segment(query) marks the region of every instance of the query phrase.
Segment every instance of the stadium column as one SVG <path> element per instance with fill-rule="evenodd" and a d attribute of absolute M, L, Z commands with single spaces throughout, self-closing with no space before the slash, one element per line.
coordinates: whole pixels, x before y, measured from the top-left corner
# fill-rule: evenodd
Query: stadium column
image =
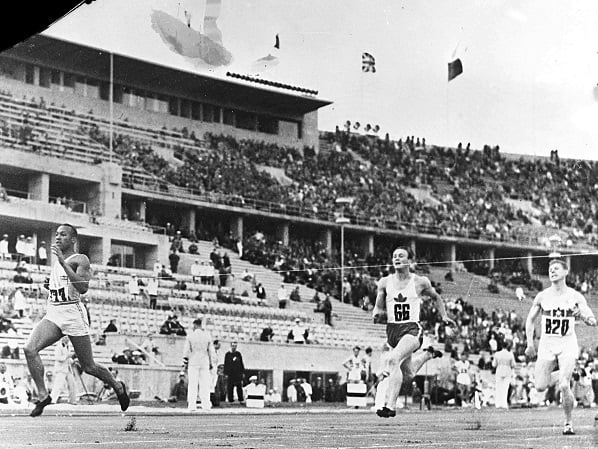
<path fill-rule="evenodd" d="M 332 252 L 332 233 L 331 229 L 325 228 L 322 232 L 320 236 L 320 240 L 324 246 L 327 255 L 330 256 Z"/>
<path fill-rule="evenodd" d="M 240 216 L 234 216 L 231 220 L 230 226 L 230 230 L 234 238 L 236 238 L 243 242 L 243 229 L 244 225 L 243 221 L 243 217 L 239 215 Z"/>
<path fill-rule="evenodd" d="M 111 254 L 111 239 L 108 237 L 92 238 L 89 243 L 88 254 L 91 263 L 95 264 L 106 265 L 108 261 Z"/>
<path fill-rule="evenodd" d="M 494 269 L 495 263 L 495 248 L 489 248 L 487 251 L 486 258 L 488 262 L 488 265 L 490 270 Z"/>
<path fill-rule="evenodd" d="M 533 253 L 530 251 L 528 251 L 526 255 L 526 261 L 527 267 L 526 267 L 529 274 L 531 275 L 533 271 Z"/>
<path fill-rule="evenodd" d="M 409 242 L 409 247 L 414 255 L 417 254 L 416 250 L 417 248 L 416 239 L 411 239 Z"/>
<path fill-rule="evenodd" d="M 446 248 L 446 252 L 445 261 L 446 261 L 448 266 L 451 270 L 455 270 L 456 256 L 456 244 L 454 243 L 449 243 Z"/>
<path fill-rule="evenodd" d="M 29 199 L 40 201 L 45 203 L 49 202 L 50 178 L 48 173 L 32 174 L 28 180 L 28 189 Z"/>
<path fill-rule="evenodd" d="M 188 234 L 191 230 L 195 231 L 196 227 L 196 210 L 193 208 L 186 210 L 186 213 L 183 214 L 182 219 L 182 226 Z"/>
<path fill-rule="evenodd" d="M 105 217 L 112 219 L 116 217 L 120 217 L 122 201 L 122 167 L 115 163 L 104 162 L 101 164 L 102 172 L 102 180 L 99 192 L 99 197 L 100 209 Z"/>
<path fill-rule="evenodd" d="M 374 236 L 373 234 L 369 234 L 364 236 L 362 243 L 363 253 L 364 257 L 368 257 L 370 255 L 374 255 Z"/>
<path fill-rule="evenodd" d="M 278 241 L 281 241 L 283 246 L 288 246 L 289 244 L 289 224 L 288 222 L 284 222 L 277 226 L 276 232 Z"/>

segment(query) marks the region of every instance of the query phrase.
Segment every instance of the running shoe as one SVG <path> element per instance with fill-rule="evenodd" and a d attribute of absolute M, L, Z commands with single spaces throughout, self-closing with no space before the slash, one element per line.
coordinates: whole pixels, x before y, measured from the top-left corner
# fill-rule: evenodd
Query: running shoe
<path fill-rule="evenodd" d="M 30 415 L 31 417 L 35 417 L 40 416 L 43 412 L 44 408 L 52 402 L 52 398 L 49 394 L 43 401 L 37 401 L 35 406 L 33 410 L 31 411 Z"/>
<path fill-rule="evenodd" d="M 563 435 L 575 435 L 575 433 L 573 429 L 571 424 L 565 424 L 563 432 Z"/>
<path fill-rule="evenodd" d="M 387 418 L 396 416 L 396 411 L 394 410 L 392 410 L 386 407 L 381 408 L 383 409 L 378 409 L 376 412 L 376 414 L 380 417 Z"/>
<path fill-rule="evenodd" d="M 130 403 L 130 399 L 128 395 L 125 383 L 122 381 L 120 381 L 121 385 L 122 385 L 123 391 L 121 394 L 117 394 L 117 397 L 120 404 L 121 408 L 122 411 L 126 411 L 128 408 Z"/>

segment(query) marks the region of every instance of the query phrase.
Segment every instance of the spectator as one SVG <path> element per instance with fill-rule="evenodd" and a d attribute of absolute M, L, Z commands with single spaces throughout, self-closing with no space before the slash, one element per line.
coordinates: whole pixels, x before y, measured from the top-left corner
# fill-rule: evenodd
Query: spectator
<path fill-rule="evenodd" d="M 214 406 L 218 406 L 226 400 L 226 381 L 224 372 L 225 354 L 221 347 L 221 342 L 217 339 L 213 341 L 216 358 L 216 367 L 212 369 L 213 387 L 214 397 L 212 403 Z"/>
<path fill-rule="evenodd" d="M 216 407 L 226 400 L 226 382 L 224 372 L 225 353 L 221 348 L 221 342 L 217 339 L 213 341 L 216 364 L 211 371 L 212 377 L 212 390 L 213 392 L 212 405 Z"/>
<path fill-rule="evenodd" d="M 289 384 L 286 391 L 287 395 L 287 398 L 288 402 L 293 403 L 298 401 L 298 398 L 296 384 L 296 379 L 290 379 Z"/>
<path fill-rule="evenodd" d="M 17 239 L 17 241 L 15 245 L 15 250 L 17 254 L 17 259 L 19 262 L 24 259 L 26 251 L 26 242 L 25 235 L 20 235 Z"/>
<path fill-rule="evenodd" d="M 130 294 L 133 301 L 137 302 L 138 297 L 140 293 L 140 289 L 139 282 L 137 278 L 136 274 L 132 274 L 131 277 L 128 282 L 128 288 L 129 294 Z"/>
<path fill-rule="evenodd" d="M 287 337 L 287 342 L 291 341 L 296 344 L 303 344 L 308 342 L 308 332 L 309 332 L 307 328 L 301 324 L 301 318 L 295 318 L 295 324 L 289 333 Z"/>
<path fill-rule="evenodd" d="M 519 286 L 515 289 L 515 293 L 517 298 L 520 302 L 525 300 L 526 298 L 525 294 L 522 287 L 520 286 Z"/>
<path fill-rule="evenodd" d="M 175 403 L 179 401 L 183 402 L 187 402 L 187 395 L 188 385 L 186 381 L 186 375 L 185 371 L 181 371 L 178 376 L 177 381 L 173 384 L 168 402 Z"/>
<path fill-rule="evenodd" d="M 160 276 L 161 273 L 163 268 L 162 264 L 158 261 L 157 260 L 154 262 L 153 269 L 154 276 Z"/>
<path fill-rule="evenodd" d="M 188 250 L 189 254 L 196 255 L 198 255 L 198 246 L 195 242 L 191 242 L 188 248 Z"/>
<path fill-rule="evenodd" d="M 22 287 L 17 286 L 14 292 L 13 297 L 13 305 L 14 309 L 17 313 L 19 318 L 23 318 L 25 311 L 28 307 L 27 300 L 23 293 Z"/>
<path fill-rule="evenodd" d="M 258 283 L 255 290 L 256 296 L 257 298 L 261 300 L 265 300 L 266 298 L 266 291 L 262 284 L 260 283 Z"/>
<path fill-rule="evenodd" d="M 14 388 L 14 378 L 8 373 L 6 368 L 6 364 L 0 361 L 0 404 L 9 404 L 9 395 L 10 391 Z"/>
<path fill-rule="evenodd" d="M 0 240 L 0 256 L 1 260 L 10 260 L 11 257 L 8 246 L 9 242 L 8 238 L 9 238 L 8 234 L 4 234 L 2 238 L 2 240 Z"/>
<path fill-rule="evenodd" d="M 247 268 L 246 267 L 241 275 L 241 279 L 246 282 L 252 282 L 254 279 L 254 275 L 247 270 Z"/>
<path fill-rule="evenodd" d="M 332 305 L 330 299 L 330 295 L 326 294 L 324 301 L 322 302 L 321 309 L 324 314 L 325 320 L 325 324 L 331 326 L 332 326 L 331 318 L 332 314 Z"/>
<path fill-rule="evenodd" d="M 112 361 L 118 364 L 123 364 L 134 365 L 136 364 L 132 354 L 131 348 L 125 347 L 122 352 L 123 353 L 118 354 L 114 354 L 112 358 Z"/>
<path fill-rule="evenodd" d="M 103 333 L 114 333 L 118 332 L 118 330 L 116 324 L 116 319 L 111 319 L 109 323 L 106 328 L 105 328 Z"/>
<path fill-rule="evenodd" d="M 313 391 L 312 387 L 307 381 L 305 378 L 301 378 L 300 381 L 301 382 L 301 386 L 305 394 L 305 402 L 308 403 L 312 403 L 312 399 Z"/>
<path fill-rule="evenodd" d="M 274 335 L 273 329 L 269 325 L 262 330 L 260 337 L 260 341 L 265 342 L 271 342 Z"/>
<path fill-rule="evenodd" d="M 292 291 L 290 295 L 290 299 L 291 301 L 300 302 L 301 300 L 299 290 L 299 286 L 296 286 Z"/>
<path fill-rule="evenodd" d="M 31 264 L 35 262 L 36 253 L 35 244 L 32 237 L 28 236 L 25 241 L 24 245 L 23 246 L 24 254 L 24 258 L 27 262 L 27 263 Z"/>
<path fill-rule="evenodd" d="M 252 397 L 263 397 L 265 401 L 266 389 L 266 385 L 262 384 L 263 383 L 258 383 L 258 376 L 252 375 L 249 379 L 250 382 L 244 388 L 244 394 L 248 399 L 252 399 Z"/>
<path fill-rule="evenodd" d="M 245 369 L 241 353 L 237 349 L 237 341 L 232 342 L 230 351 L 226 353 L 224 364 L 224 373 L 227 377 L 227 398 L 230 403 L 234 402 L 233 390 L 236 389 L 237 394 L 237 398 L 241 403 L 244 402 L 243 391 L 243 381 Z"/>
<path fill-rule="evenodd" d="M 155 310 L 157 305 L 158 293 L 158 287 L 159 283 L 156 277 L 152 277 L 147 280 L 147 292 L 149 296 L 149 305 L 150 309 Z"/>
<path fill-rule="evenodd" d="M 172 250 L 169 256 L 170 268 L 173 274 L 176 274 L 178 269 L 178 265 L 180 258 L 180 256 L 178 255 L 176 250 Z"/>
<path fill-rule="evenodd" d="M 278 290 L 277 295 L 280 310 L 286 308 L 288 299 L 288 294 L 285 288 L 285 286 L 283 282 Z"/>
<path fill-rule="evenodd" d="M 268 393 L 265 397 L 265 403 L 269 405 L 273 404 L 277 404 L 281 402 L 282 400 L 280 393 L 275 389 L 270 389 Z"/>
<path fill-rule="evenodd" d="M 201 266 L 198 259 L 196 259 L 192 265 L 191 263 L 190 271 L 190 275 L 191 273 L 193 283 L 196 283 L 201 280 L 203 261 Z"/>
<path fill-rule="evenodd" d="M 47 256 L 46 243 L 45 241 L 41 241 L 38 250 L 38 265 L 46 266 L 47 264 Z"/>

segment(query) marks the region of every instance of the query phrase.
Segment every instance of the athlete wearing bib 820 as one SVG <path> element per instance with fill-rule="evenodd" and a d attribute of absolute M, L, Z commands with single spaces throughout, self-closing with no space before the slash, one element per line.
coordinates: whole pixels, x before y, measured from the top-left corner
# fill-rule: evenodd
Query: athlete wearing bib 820
<path fill-rule="evenodd" d="M 415 355 L 414 353 L 421 347 L 423 330 L 419 322 L 420 314 L 421 296 L 427 296 L 435 300 L 442 320 L 450 324 L 455 324 L 452 320 L 448 318 L 442 298 L 435 290 L 427 277 L 419 276 L 409 272 L 413 256 L 409 248 L 399 247 L 393 252 L 392 261 L 395 273 L 382 278 L 379 282 L 376 302 L 373 314 L 375 322 L 387 322 L 387 343 L 391 349 L 389 360 L 389 382 L 384 406 L 376 411 L 377 415 L 381 417 L 391 417 L 396 415 L 395 409 L 402 383 L 410 380 L 429 358 L 443 355 L 431 347 Z"/>
<path fill-rule="evenodd" d="M 33 330 L 24 349 L 29 370 L 37 387 L 40 399 L 30 414 L 35 417 L 41 415 L 45 407 L 51 403 L 52 399 L 47 390 L 44 379 L 44 366 L 39 353 L 45 348 L 55 343 L 64 336 L 68 336 L 83 370 L 111 386 L 117 395 L 122 411 L 127 409 L 130 403 L 124 382 L 116 380 L 112 374 L 104 367 L 95 363 L 89 335 L 89 324 L 87 312 L 80 300 L 82 294 L 87 293 L 91 272 L 88 256 L 74 252 L 78 237 L 76 229 L 71 224 L 62 224 L 56 231 L 55 242 L 52 246 L 52 266 L 50 278 L 44 286 L 49 292 L 46 314 Z"/>
<path fill-rule="evenodd" d="M 568 273 L 568 267 L 565 261 L 561 259 L 554 259 L 549 262 L 549 277 L 552 285 L 539 293 L 534 300 L 526 321 L 526 327 L 527 347 L 525 353 L 527 357 L 532 358 L 537 354 L 534 345 L 535 320 L 541 315 L 540 335 L 535 370 L 535 388 L 539 391 L 545 390 L 551 383 L 551 376 L 558 360 L 558 386 L 561 392 L 565 419 L 564 435 L 573 435 L 571 416 L 574 403 L 574 397 L 570 387 L 571 378 L 579 355 L 579 349 L 575 329 L 575 322 L 577 317 L 592 327 L 596 325 L 596 320 L 585 299 L 580 293 L 566 285 L 566 277 Z"/>

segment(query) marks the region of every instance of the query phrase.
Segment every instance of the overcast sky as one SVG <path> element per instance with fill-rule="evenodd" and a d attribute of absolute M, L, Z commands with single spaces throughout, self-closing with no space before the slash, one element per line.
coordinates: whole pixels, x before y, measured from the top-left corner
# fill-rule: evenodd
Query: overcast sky
<path fill-rule="evenodd" d="M 380 125 L 382 136 L 386 131 L 395 139 L 409 135 L 425 137 L 428 143 L 455 146 L 459 141 L 480 149 L 484 144 L 499 145 L 503 152 L 549 155 L 551 150 L 558 149 L 561 156 L 598 160 L 598 94 L 595 90 L 598 78 L 598 2 L 591 0 L 568 2 L 552 0 L 403 0 L 223 0 L 217 23 L 222 33 L 223 46 L 233 55 L 231 65 L 219 67 L 194 64 L 169 49 L 150 25 L 152 10 L 161 10 L 183 18 L 183 8 L 192 11 L 192 23 L 202 12 L 206 0 L 98 0 L 90 5 L 84 5 L 49 29 L 47 34 L 190 71 L 224 77 L 226 70 L 251 75 L 253 61 L 270 53 L 278 57 L 280 64 L 258 74 L 263 78 L 319 90 L 319 96 L 334 103 L 320 111 L 319 126 L 322 130 L 332 129 L 348 120 Z M 463 62 L 464 74 L 447 83 L 447 64 L 455 51 Z M 362 73 L 360 56 L 366 50 L 376 58 L 376 73 Z M 278 32 L 282 49 L 273 49 L 274 37 Z"/>

